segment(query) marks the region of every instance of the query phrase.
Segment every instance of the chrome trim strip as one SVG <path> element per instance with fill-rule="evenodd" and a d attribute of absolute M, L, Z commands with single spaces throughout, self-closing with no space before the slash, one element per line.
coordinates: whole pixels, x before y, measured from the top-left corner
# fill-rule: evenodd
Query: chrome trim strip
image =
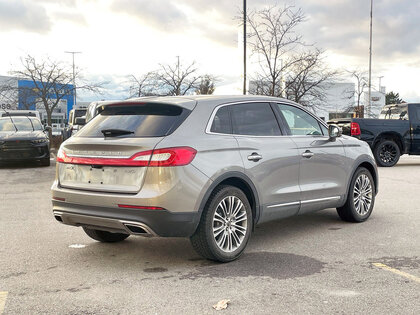
<path fill-rule="evenodd" d="M 73 157 L 90 158 L 100 158 L 107 159 L 105 158 L 122 159 L 127 159 L 131 157 L 132 156 L 102 156 L 86 155 L 68 154 L 66 155 L 69 157 Z"/>
<path fill-rule="evenodd" d="M 327 201 L 334 200 L 338 200 L 342 197 L 338 196 L 334 196 L 332 197 L 328 197 L 316 199 L 308 200 L 301 201 L 301 205 L 302 204 L 317 202 Z"/>
<path fill-rule="evenodd" d="M 296 205 L 301 204 L 305 204 L 309 203 L 327 201 L 338 200 L 342 197 L 338 196 L 334 196 L 332 197 L 328 197 L 316 199 L 306 200 L 300 202 L 298 201 L 285 203 L 270 205 L 266 207 L 268 208 L 282 207 Z"/>
<path fill-rule="evenodd" d="M 297 205 L 301 203 L 298 201 L 294 202 L 292 202 L 286 203 L 276 204 L 267 206 L 267 208 L 281 207 L 288 206 Z"/>

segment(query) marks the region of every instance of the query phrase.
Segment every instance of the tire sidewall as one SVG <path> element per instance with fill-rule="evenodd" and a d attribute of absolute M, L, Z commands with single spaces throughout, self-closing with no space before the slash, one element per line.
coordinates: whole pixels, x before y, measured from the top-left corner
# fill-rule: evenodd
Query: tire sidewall
<path fill-rule="evenodd" d="M 357 222 L 362 222 L 367 220 L 370 216 L 374 208 L 376 191 L 375 183 L 371 174 L 366 168 L 359 168 L 354 175 L 352 179 L 349 191 L 348 200 L 349 198 L 348 203 L 354 219 Z M 356 210 L 356 208 L 354 202 L 354 186 L 357 179 L 362 174 L 366 175 L 369 179 L 372 187 L 372 201 L 369 210 L 366 215 L 360 215 Z"/>
<path fill-rule="evenodd" d="M 243 252 L 250 238 L 251 233 L 252 229 L 252 212 L 251 207 L 247 198 L 243 192 L 239 189 L 233 186 L 229 186 L 220 190 L 214 197 L 211 201 L 206 208 L 206 218 L 204 222 L 205 233 L 208 246 L 210 250 L 217 260 L 225 262 L 232 261 L 238 258 Z M 235 251 L 231 252 L 225 252 L 218 247 L 214 238 L 213 233 L 213 217 L 218 205 L 220 201 L 228 196 L 235 196 L 241 200 L 245 208 L 247 215 L 247 231 L 244 239 L 242 243 Z"/>
<path fill-rule="evenodd" d="M 394 141 L 390 140 L 383 140 L 379 142 L 375 148 L 375 158 L 377 162 L 378 165 L 384 167 L 391 167 L 395 165 L 398 161 L 400 156 L 400 149 L 398 145 Z M 393 145 L 395 148 L 397 152 L 397 156 L 394 162 L 390 163 L 386 163 L 381 160 L 380 155 L 380 151 L 383 146 L 388 144 Z"/>

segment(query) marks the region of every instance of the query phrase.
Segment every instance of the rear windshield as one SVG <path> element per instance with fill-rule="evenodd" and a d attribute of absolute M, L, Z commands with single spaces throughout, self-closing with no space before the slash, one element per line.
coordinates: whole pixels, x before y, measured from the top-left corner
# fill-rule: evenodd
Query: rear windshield
<path fill-rule="evenodd" d="M 116 137 L 160 137 L 165 136 L 171 133 L 183 122 L 190 112 L 189 110 L 174 105 L 158 104 L 149 104 L 133 105 L 118 104 L 105 106 L 103 110 L 94 118 L 77 133 L 76 137 L 104 137 L 102 130 L 123 130 L 131 132 L 123 135 L 116 135 Z"/>
<path fill-rule="evenodd" d="M 407 103 L 402 105 L 392 105 L 384 106 L 379 116 L 380 119 L 392 119 L 407 120 L 409 119 L 408 114 L 408 107 Z"/>

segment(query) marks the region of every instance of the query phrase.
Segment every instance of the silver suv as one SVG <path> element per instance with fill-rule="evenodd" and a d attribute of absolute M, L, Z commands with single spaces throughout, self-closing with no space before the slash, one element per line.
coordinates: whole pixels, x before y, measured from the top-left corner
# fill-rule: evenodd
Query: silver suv
<path fill-rule="evenodd" d="M 132 235 L 175 237 L 190 237 L 192 245 L 198 253 L 209 259 L 225 262 L 238 258 L 244 250 L 255 224 L 329 208 L 336 208 L 340 217 L 345 221 L 360 222 L 367 220 L 373 209 L 378 184 L 376 164 L 367 143 L 342 135 L 339 128 L 333 125 L 329 126 L 304 108 L 290 101 L 277 98 L 250 96 L 190 96 L 185 97 L 152 97 L 103 104 L 99 109 L 99 114 L 74 136 L 62 144 L 57 157 L 57 175 L 52 187 L 53 212 L 56 220 L 65 224 L 82 227 L 91 238 L 103 242 L 119 242 Z"/>

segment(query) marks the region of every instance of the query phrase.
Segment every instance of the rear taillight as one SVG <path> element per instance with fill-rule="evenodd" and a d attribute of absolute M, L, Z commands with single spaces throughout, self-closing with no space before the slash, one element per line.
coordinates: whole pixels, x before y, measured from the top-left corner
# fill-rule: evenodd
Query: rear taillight
<path fill-rule="evenodd" d="M 181 166 L 189 164 L 194 158 L 196 154 L 196 150 L 190 147 L 175 147 L 173 148 L 166 148 L 139 152 L 127 158 L 113 157 L 84 157 L 67 155 L 63 149 L 60 149 L 57 155 L 57 162 L 72 164 L 103 165 L 116 166 L 147 166 L 151 167 L 162 166 Z"/>
<path fill-rule="evenodd" d="M 351 136 L 357 136 L 361 135 L 361 132 L 359 124 L 355 122 L 352 122 L 351 125 Z"/>

